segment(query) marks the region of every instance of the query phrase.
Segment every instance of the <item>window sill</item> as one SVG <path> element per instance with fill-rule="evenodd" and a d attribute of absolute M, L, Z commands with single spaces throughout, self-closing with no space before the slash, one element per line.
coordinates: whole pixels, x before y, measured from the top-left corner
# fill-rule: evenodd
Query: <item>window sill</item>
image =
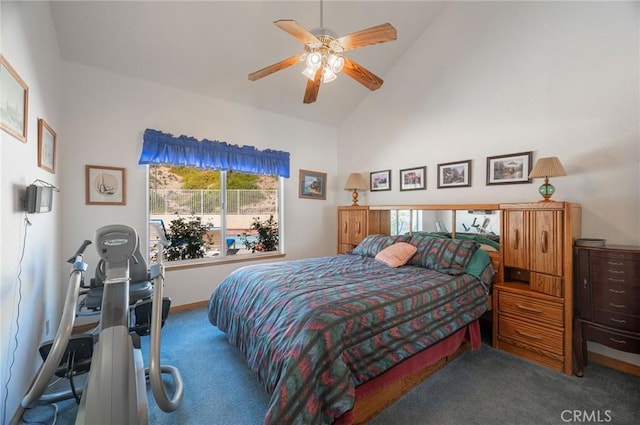
<path fill-rule="evenodd" d="M 275 253 L 253 254 L 249 254 L 238 256 L 228 256 L 222 259 L 214 259 L 208 258 L 191 260 L 175 261 L 165 261 L 164 263 L 166 271 L 190 269 L 194 268 L 215 266 L 223 264 L 227 264 L 265 260 L 266 259 L 284 258 L 287 254 L 279 252 L 273 252 Z"/>

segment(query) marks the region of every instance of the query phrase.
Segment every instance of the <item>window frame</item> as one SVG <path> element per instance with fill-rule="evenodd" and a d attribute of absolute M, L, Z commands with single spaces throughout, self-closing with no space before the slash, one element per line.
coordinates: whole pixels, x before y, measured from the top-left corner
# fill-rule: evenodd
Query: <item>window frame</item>
<path fill-rule="evenodd" d="M 219 256 L 180 260 L 175 260 L 169 261 L 165 259 L 164 263 L 166 270 L 176 270 L 225 264 L 252 261 L 258 261 L 266 259 L 281 258 L 285 256 L 284 211 L 284 177 L 276 175 L 278 182 L 278 192 L 277 196 L 276 209 L 278 220 L 278 250 L 274 251 L 243 254 L 238 256 L 234 255 L 227 255 L 227 245 L 222 242 Z M 222 235 L 226 234 L 227 224 L 227 170 L 218 170 L 220 173 L 220 227 Z M 146 168 L 146 197 L 147 259 L 149 259 L 151 254 L 150 249 L 152 243 L 148 225 L 151 218 L 150 209 L 151 205 L 150 200 L 151 189 L 150 185 L 151 179 L 151 164 L 145 164 Z M 250 174 L 243 172 L 237 172 L 239 173 Z"/>

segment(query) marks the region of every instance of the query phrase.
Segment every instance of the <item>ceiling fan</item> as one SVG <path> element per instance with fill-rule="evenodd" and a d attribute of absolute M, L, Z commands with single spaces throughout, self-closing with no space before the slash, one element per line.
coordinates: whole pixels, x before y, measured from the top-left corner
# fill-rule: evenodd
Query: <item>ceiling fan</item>
<path fill-rule="evenodd" d="M 382 86 L 383 80 L 365 68 L 342 54 L 344 52 L 371 45 L 397 40 L 397 31 L 391 24 L 386 23 L 339 37 L 332 31 L 323 27 L 322 4 L 321 0 L 320 19 L 320 27 L 309 31 L 293 20 L 277 20 L 274 24 L 300 41 L 305 44 L 305 51 L 301 54 L 293 56 L 254 72 L 248 75 L 249 80 L 254 81 L 291 66 L 300 62 L 304 62 L 306 67 L 303 73 L 308 79 L 303 102 L 308 104 L 316 102 L 321 81 L 327 83 L 336 79 L 338 73 L 342 71 L 349 76 L 371 90 L 376 90 Z"/>

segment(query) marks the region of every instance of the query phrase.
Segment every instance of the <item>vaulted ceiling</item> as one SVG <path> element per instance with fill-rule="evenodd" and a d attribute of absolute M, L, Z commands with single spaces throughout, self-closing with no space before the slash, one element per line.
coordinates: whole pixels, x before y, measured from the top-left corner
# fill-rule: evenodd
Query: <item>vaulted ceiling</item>
<path fill-rule="evenodd" d="M 273 24 L 278 19 L 293 19 L 309 30 L 319 27 L 321 14 L 320 1 L 141 1 L 55 1 L 51 4 L 54 23 L 62 56 L 64 60 L 166 85 L 201 95 L 247 105 L 285 115 L 334 127 L 339 125 L 367 95 L 376 95 L 343 73 L 336 81 L 321 85 L 317 101 L 312 104 L 302 104 L 307 79 L 300 73 L 304 68 L 301 63 L 254 82 L 248 80 L 247 74 L 304 51 L 302 43 Z M 384 80 L 387 72 L 446 6 L 445 2 L 419 1 L 325 1 L 323 5 L 323 26 L 332 30 L 340 36 L 388 22 L 397 28 L 398 40 L 350 51 L 346 55 Z"/>

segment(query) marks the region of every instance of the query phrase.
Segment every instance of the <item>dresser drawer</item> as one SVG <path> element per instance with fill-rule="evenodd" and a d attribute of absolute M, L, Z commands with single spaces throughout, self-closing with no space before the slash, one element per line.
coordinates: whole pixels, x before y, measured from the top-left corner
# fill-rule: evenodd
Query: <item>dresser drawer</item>
<path fill-rule="evenodd" d="M 628 261 L 640 261 L 640 251 L 631 252 L 627 252 L 618 250 L 610 249 L 612 250 L 591 250 L 591 255 L 594 260 L 607 261 L 607 260 Z"/>
<path fill-rule="evenodd" d="M 640 288 L 640 276 L 630 272 L 622 270 L 616 272 L 615 274 L 613 271 L 597 269 L 594 268 L 591 273 L 593 281 L 606 285 L 612 284 L 634 286 Z"/>
<path fill-rule="evenodd" d="M 594 286 L 593 301 L 594 307 L 615 312 L 632 315 L 640 315 L 640 288 L 628 286 L 618 285 L 607 287 L 596 285 Z"/>
<path fill-rule="evenodd" d="M 513 315 L 519 318 L 548 324 L 559 327 L 563 327 L 564 322 L 563 313 L 564 311 L 563 304 L 535 298 L 531 296 L 523 296 L 518 294 L 502 291 L 498 291 L 498 309 L 501 314 Z"/>
<path fill-rule="evenodd" d="M 511 340 L 529 347 L 549 352 L 559 356 L 563 355 L 563 331 L 533 324 L 500 315 L 498 325 L 498 334 L 501 339 Z"/>
<path fill-rule="evenodd" d="M 592 257 L 592 272 L 598 274 L 614 276 L 626 276 L 629 278 L 636 278 L 640 277 L 640 258 L 627 253 L 610 253 L 609 256 L 600 256 L 595 253 Z"/>
<path fill-rule="evenodd" d="M 636 315 L 631 315 L 614 312 L 608 310 L 594 309 L 593 321 L 607 326 L 640 333 L 640 316 Z"/>
<path fill-rule="evenodd" d="M 640 336 L 634 336 L 586 324 L 584 330 L 586 339 L 590 340 L 615 349 L 627 352 L 640 353 Z"/>

